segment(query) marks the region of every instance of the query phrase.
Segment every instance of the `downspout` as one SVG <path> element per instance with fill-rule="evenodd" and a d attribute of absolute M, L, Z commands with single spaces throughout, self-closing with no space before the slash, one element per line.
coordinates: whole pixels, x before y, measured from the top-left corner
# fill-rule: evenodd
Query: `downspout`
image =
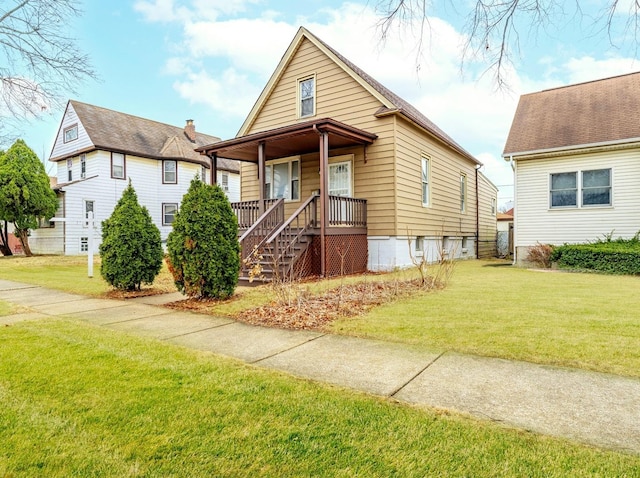
<path fill-rule="evenodd" d="M 479 257 L 479 195 L 478 176 L 478 172 L 480 167 L 478 164 L 475 169 L 475 182 L 476 204 L 476 234 L 475 247 L 476 259 L 480 258 Z"/>
<path fill-rule="evenodd" d="M 516 179 L 516 170 L 517 166 L 513 159 L 513 155 L 509 155 L 509 162 L 513 172 L 514 191 L 513 200 L 514 205 L 513 209 L 514 213 L 513 242 L 513 258 L 512 265 L 516 266 L 517 262 L 516 252 L 517 250 L 516 245 L 516 210 L 517 206 L 516 201 L 516 186 L 517 188 Z"/>

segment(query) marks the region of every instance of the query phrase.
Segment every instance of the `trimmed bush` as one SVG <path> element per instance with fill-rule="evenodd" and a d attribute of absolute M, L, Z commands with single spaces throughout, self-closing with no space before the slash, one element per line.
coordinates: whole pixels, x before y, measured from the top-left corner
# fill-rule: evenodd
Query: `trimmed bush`
<path fill-rule="evenodd" d="M 102 222 L 102 241 L 99 249 L 101 258 L 100 272 L 105 281 L 117 289 L 126 290 L 140 290 L 142 283 L 151 284 L 162 268 L 163 254 L 160 231 L 153 222 L 147 208 L 140 205 L 133 187 L 130 182 L 109 218 Z"/>
<path fill-rule="evenodd" d="M 640 275 L 640 241 L 637 237 L 627 240 L 623 239 L 600 241 L 594 243 L 571 245 L 566 244 L 555 248 L 551 256 L 551 260 L 558 263 L 558 267 L 577 270 L 589 270 L 615 274 Z"/>
<path fill-rule="evenodd" d="M 173 223 L 173 229 L 168 238 L 167 243 L 169 267 L 177 287 L 182 292 L 191 297 L 202 298 L 226 298 L 232 295 L 237 285 L 240 268 L 240 248 L 238 240 L 238 230 L 237 219 L 225 194 L 218 185 L 208 185 L 194 177 L 188 191 L 183 198 L 180 208 Z"/>

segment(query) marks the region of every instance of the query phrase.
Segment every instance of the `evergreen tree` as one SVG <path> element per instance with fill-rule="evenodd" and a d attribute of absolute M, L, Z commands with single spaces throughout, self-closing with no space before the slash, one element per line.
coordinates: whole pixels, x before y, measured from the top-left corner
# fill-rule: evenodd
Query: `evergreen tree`
<path fill-rule="evenodd" d="M 128 290 L 140 290 L 142 283 L 148 284 L 152 283 L 162 267 L 163 255 L 160 232 L 158 228 L 153 222 L 147 208 L 140 205 L 134 188 L 129 181 L 111 216 L 102 223 L 102 241 L 99 249 L 102 261 L 100 271 L 104 280 L 117 289 Z"/>
<path fill-rule="evenodd" d="M 188 191 L 182 199 L 182 203 L 173 223 L 173 231 L 168 235 L 167 246 L 171 271 L 178 289 L 190 297 L 201 297 L 226 298 L 232 295 L 237 285 L 240 267 L 240 263 L 237 220 L 228 200 L 221 188 L 217 185 L 208 185 L 194 177 Z"/>
<path fill-rule="evenodd" d="M 4 154 L 0 154 L 0 220 L 14 223 L 14 233 L 21 242 L 24 253 L 28 256 L 32 255 L 28 242 L 29 229 L 38 228 L 38 219 L 49 219 L 54 216 L 58 206 L 58 201 L 55 193 L 51 188 L 49 178 L 42 163 L 34 151 L 29 148 L 23 140 L 17 140 Z"/>

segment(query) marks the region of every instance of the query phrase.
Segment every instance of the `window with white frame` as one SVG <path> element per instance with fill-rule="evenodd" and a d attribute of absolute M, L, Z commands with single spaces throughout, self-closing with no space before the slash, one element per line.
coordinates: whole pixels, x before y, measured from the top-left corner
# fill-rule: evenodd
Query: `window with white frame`
<path fill-rule="evenodd" d="M 67 170 L 67 181 L 69 181 L 69 182 L 73 180 L 73 160 L 71 157 L 69 160 L 68 158 L 66 162 Z"/>
<path fill-rule="evenodd" d="M 162 225 L 170 225 L 174 222 L 176 214 L 178 210 L 178 203 L 162 203 L 162 210 L 163 214 L 162 219 Z"/>
<path fill-rule="evenodd" d="M 315 113 L 315 75 L 298 80 L 299 108 L 299 117 L 304 117 L 313 116 Z"/>
<path fill-rule="evenodd" d="M 299 177 L 300 163 L 299 159 L 294 159 L 270 164 L 265 167 L 265 187 L 266 197 L 269 199 L 283 198 L 286 200 L 300 200 L 300 182 Z"/>
<path fill-rule="evenodd" d="M 496 207 L 497 199 L 494 197 L 492 197 L 491 200 L 491 215 L 494 216 L 495 216 L 497 211 Z"/>
<path fill-rule="evenodd" d="M 177 184 L 177 161 L 173 160 L 163 160 L 163 184 Z"/>
<path fill-rule="evenodd" d="M 567 208 L 599 206 L 610 206 L 612 203 L 612 192 L 611 169 L 605 169 L 552 173 L 550 176 L 550 208 Z"/>
<path fill-rule="evenodd" d="M 462 173 L 461 172 L 460 179 L 460 212 L 463 213 L 466 211 L 467 191 L 467 178 L 466 174 Z"/>
<path fill-rule="evenodd" d="M 224 192 L 229 192 L 229 174 L 227 173 L 221 173 L 220 178 L 220 185 Z"/>
<path fill-rule="evenodd" d="M 86 176 L 86 156 L 85 154 L 81 154 L 80 157 L 80 176 L 81 178 L 85 178 Z"/>
<path fill-rule="evenodd" d="M 425 247 L 425 240 L 424 236 L 417 236 L 415 239 L 415 255 L 419 257 L 423 255 Z"/>
<path fill-rule="evenodd" d="M 201 166 L 200 177 L 201 181 L 206 184 L 208 184 L 208 178 L 207 169 L 205 166 Z"/>
<path fill-rule="evenodd" d="M 125 168 L 126 168 L 125 161 L 125 155 L 121 153 L 111 152 L 111 174 L 112 178 L 119 179 L 125 179 L 125 173 L 126 175 Z"/>
<path fill-rule="evenodd" d="M 77 139 L 78 137 L 78 126 L 79 125 L 75 124 L 73 125 L 68 127 L 63 130 L 63 142 L 65 143 L 73 141 Z"/>
<path fill-rule="evenodd" d="M 430 176 L 430 161 L 429 157 L 423 155 L 421 162 L 421 172 L 422 194 L 422 204 L 426 206 L 430 204 L 430 192 L 429 188 Z"/>

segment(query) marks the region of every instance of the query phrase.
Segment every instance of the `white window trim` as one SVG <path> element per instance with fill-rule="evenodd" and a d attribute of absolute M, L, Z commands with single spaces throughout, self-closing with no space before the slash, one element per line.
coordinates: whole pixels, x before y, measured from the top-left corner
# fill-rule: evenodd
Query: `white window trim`
<path fill-rule="evenodd" d="M 91 199 L 83 199 L 83 210 L 82 208 L 83 214 L 83 227 L 86 228 L 88 227 L 88 222 L 87 220 L 88 218 L 87 203 L 92 203 L 92 210 L 94 219 L 95 221 L 96 215 L 96 207 L 95 200 Z"/>
<path fill-rule="evenodd" d="M 300 202 L 302 195 L 301 193 L 302 189 L 302 169 L 301 158 L 299 155 L 285 158 L 281 158 L 276 160 L 270 161 L 265 166 L 265 177 L 266 175 L 266 167 L 278 164 L 289 163 L 289 188 L 292 193 L 292 189 L 291 182 L 292 180 L 291 173 L 292 168 L 290 164 L 296 161 L 298 162 L 298 199 L 291 199 L 285 198 L 285 202 Z M 266 188 L 266 176 L 265 179 L 265 190 Z M 271 187 L 273 193 L 273 184 Z"/>
<path fill-rule="evenodd" d="M 175 215 L 177 214 L 179 205 L 177 204 L 179 203 L 162 203 L 162 225 L 165 226 L 171 226 L 173 222 L 166 222 L 166 207 L 169 206 L 175 206 L 174 219 L 175 221 Z"/>
<path fill-rule="evenodd" d="M 423 207 L 431 207 L 431 157 L 428 155 L 423 153 L 421 156 L 420 167 L 420 194 Z M 427 192 L 426 203 L 424 198 L 423 190 L 425 182 L 423 180 L 423 171 L 425 161 L 427 166 Z"/>
<path fill-rule="evenodd" d="M 74 141 L 78 139 L 78 123 L 71 125 L 63 129 L 63 143 L 65 144 Z M 67 137 L 68 133 L 74 131 L 75 131 L 75 134 L 70 138 Z"/>
<path fill-rule="evenodd" d="M 468 191 L 467 175 L 464 173 L 460 173 L 460 213 L 465 214 L 467 209 Z"/>
<path fill-rule="evenodd" d="M 111 152 L 110 157 L 111 162 L 110 166 L 111 172 L 111 178 L 116 179 L 126 179 L 126 157 L 125 153 Z M 122 176 L 118 176 L 114 175 L 114 154 L 118 155 L 122 155 Z"/>
<path fill-rule="evenodd" d="M 613 190 L 614 172 L 613 168 L 609 167 L 599 167 L 601 168 L 578 169 L 570 171 L 559 171 L 549 173 L 548 190 L 548 209 L 554 211 L 565 210 L 587 209 L 585 210 L 608 208 L 613 208 L 614 206 Z M 583 193 L 584 189 L 583 184 L 583 172 L 598 171 L 600 170 L 610 170 L 609 178 L 610 182 L 609 186 L 610 192 L 610 202 L 607 204 L 591 204 L 587 205 L 583 204 Z M 552 206 L 552 178 L 554 174 L 566 174 L 571 173 L 576 174 L 576 205 L 558 206 Z"/>
<path fill-rule="evenodd" d="M 225 193 L 229 192 L 229 173 L 227 172 L 221 172 L 219 178 L 220 176 L 220 186 Z"/>
<path fill-rule="evenodd" d="M 354 187 L 355 187 L 354 180 L 354 162 L 355 154 L 347 154 L 345 155 L 334 156 L 328 158 L 328 163 L 332 165 L 343 163 L 349 163 L 350 183 L 350 189 L 351 197 L 355 196 Z M 330 173 L 327 171 L 327 175 Z"/>
<path fill-rule="evenodd" d="M 73 158 L 70 158 L 66 160 L 67 172 L 67 181 L 69 182 L 73 181 Z"/>
<path fill-rule="evenodd" d="M 81 178 L 85 178 L 86 176 L 86 154 L 81 154 L 80 157 L 80 176 Z"/>
<path fill-rule="evenodd" d="M 317 110 L 317 84 L 316 75 L 315 73 L 297 79 L 296 85 L 297 99 L 297 114 L 298 118 L 310 118 L 316 116 Z M 311 114 L 305 115 L 302 114 L 302 106 L 301 85 L 304 81 L 310 80 L 311 78 L 313 81 L 313 110 Z"/>

